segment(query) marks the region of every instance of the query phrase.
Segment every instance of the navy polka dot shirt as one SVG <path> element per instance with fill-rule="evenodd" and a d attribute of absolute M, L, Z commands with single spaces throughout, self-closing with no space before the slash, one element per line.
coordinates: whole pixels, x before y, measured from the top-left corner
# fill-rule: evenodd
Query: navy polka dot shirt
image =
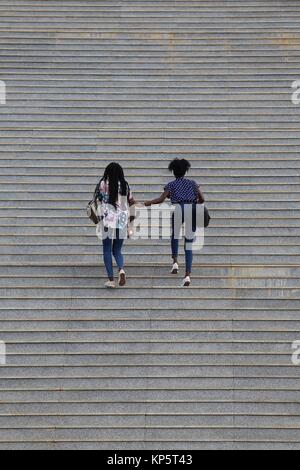
<path fill-rule="evenodd" d="M 165 186 L 165 191 L 169 191 L 169 196 L 171 200 L 172 204 L 181 203 L 186 203 L 197 202 L 198 198 L 199 189 L 199 185 L 195 181 L 187 179 L 183 177 L 184 178 L 178 178 Z"/>

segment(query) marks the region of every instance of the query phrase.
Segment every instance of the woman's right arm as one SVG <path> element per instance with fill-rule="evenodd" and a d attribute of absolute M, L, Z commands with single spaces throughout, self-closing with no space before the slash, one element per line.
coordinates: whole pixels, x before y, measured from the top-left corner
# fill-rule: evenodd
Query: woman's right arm
<path fill-rule="evenodd" d="M 165 190 L 160 197 L 151 201 L 149 201 L 145 202 L 145 206 L 148 207 L 159 204 L 163 203 L 170 195 L 169 190 Z"/>

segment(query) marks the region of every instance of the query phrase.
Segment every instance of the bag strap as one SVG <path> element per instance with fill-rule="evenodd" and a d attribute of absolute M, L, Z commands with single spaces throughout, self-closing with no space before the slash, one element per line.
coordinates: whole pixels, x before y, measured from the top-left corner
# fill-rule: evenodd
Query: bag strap
<path fill-rule="evenodd" d="M 103 178 L 102 178 L 97 185 L 94 192 L 93 201 L 95 202 L 98 196 L 100 191 L 100 187 L 103 180 Z"/>
<path fill-rule="evenodd" d="M 127 200 L 129 204 L 130 200 L 131 189 L 127 181 L 126 180 L 127 194 Z"/>

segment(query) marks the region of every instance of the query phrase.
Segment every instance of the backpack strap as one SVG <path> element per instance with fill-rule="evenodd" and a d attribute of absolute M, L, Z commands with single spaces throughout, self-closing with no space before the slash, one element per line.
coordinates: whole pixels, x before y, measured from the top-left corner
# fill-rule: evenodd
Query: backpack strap
<path fill-rule="evenodd" d="M 97 197 L 99 199 L 101 199 L 100 194 L 100 188 L 102 181 L 103 183 L 103 178 L 102 178 L 97 185 L 94 192 L 93 201 L 96 201 Z"/>

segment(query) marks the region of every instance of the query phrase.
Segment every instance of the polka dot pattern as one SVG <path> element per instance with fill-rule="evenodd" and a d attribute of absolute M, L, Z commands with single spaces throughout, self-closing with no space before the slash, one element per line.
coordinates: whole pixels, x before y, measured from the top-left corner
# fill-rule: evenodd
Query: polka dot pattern
<path fill-rule="evenodd" d="M 165 190 L 169 191 L 171 201 L 173 204 L 185 202 L 197 202 L 199 185 L 195 181 L 184 178 L 178 178 L 165 186 Z"/>

